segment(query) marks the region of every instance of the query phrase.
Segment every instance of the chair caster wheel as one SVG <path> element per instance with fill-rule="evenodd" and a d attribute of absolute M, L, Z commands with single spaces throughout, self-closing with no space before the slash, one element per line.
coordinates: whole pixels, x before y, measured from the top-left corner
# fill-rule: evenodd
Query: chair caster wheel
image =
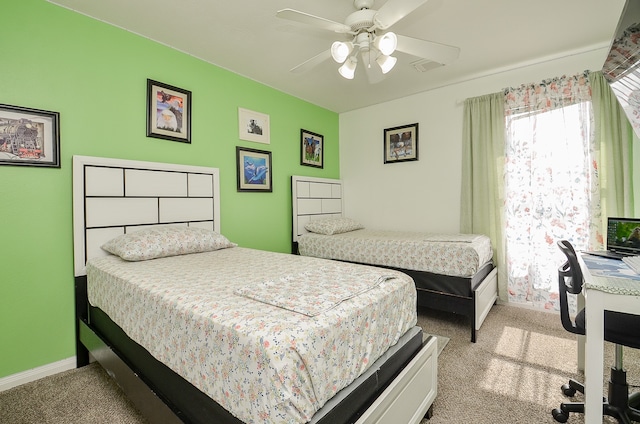
<path fill-rule="evenodd" d="M 565 413 L 562 409 L 558 408 L 552 410 L 552 415 L 554 419 L 558 422 L 562 423 L 566 423 L 568 419 L 568 413 Z"/>
<path fill-rule="evenodd" d="M 564 384 L 562 387 L 562 391 L 565 396 L 572 397 L 576 394 L 576 390 L 568 384 Z M 565 421 L 562 422 L 566 422 L 566 419 Z"/>

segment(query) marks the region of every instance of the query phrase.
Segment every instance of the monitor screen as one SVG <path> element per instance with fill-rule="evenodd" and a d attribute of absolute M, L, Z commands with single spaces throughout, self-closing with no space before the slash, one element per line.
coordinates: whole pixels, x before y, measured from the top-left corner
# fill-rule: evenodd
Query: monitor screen
<path fill-rule="evenodd" d="M 608 250 L 630 253 L 640 255 L 640 219 L 626 218 L 608 218 L 607 245 Z"/>
<path fill-rule="evenodd" d="M 628 0 L 618 24 L 610 50 L 602 69 L 603 74 L 627 116 L 637 136 L 640 136 L 640 0 Z"/>

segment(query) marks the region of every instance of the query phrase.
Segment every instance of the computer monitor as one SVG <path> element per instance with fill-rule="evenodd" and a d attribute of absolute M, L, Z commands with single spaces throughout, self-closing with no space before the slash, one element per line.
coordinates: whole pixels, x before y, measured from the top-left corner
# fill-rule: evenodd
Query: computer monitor
<path fill-rule="evenodd" d="M 607 250 L 611 251 L 636 255 L 640 255 L 640 218 L 613 218 L 608 218 L 607 241 Z"/>

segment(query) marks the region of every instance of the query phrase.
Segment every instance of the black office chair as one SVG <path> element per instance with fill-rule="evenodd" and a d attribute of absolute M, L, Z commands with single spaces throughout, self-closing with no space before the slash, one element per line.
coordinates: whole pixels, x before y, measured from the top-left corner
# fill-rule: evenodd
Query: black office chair
<path fill-rule="evenodd" d="M 626 372 L 623 367 L 622 360 L 622 346 L 628 346 L 640 350 L 640 316 L 611 311 L 605 311 L 604 324 L 604 339 L 615 344 L 615 362 L 611 369 L 607 400 L 603 399 L 603 414 L 616 418 L 619 423 L 629 424 L 633 421 L 640 421 L 640 391 L 629 396 L 629 387 L 626 380 Z M 579 311 L 573 322 L 570 317 L 568 303 L 568 294 L 577 295 L 582 291 L 583 281 L 583 275 L 578 262 L 576 253 L 572 245 L 567 240 L 561 240 L 557 244 L 568 260 L 558 269 L 561 319 L 564 328 L 568 331 L 581 335 L 585 335 L 585 309 Z M 584 413 L 584 403 L 571 402 L 561 404 L 559 408 L 553 409 L 552 414 L 555 420 L 562 423 L 567 421 L 570 413 Z M 572 379 L 568 383 L 562 386 L 563 393 L 568 396 L 573 396 L 578 391 L 584 394 L 584 385 Z"/>

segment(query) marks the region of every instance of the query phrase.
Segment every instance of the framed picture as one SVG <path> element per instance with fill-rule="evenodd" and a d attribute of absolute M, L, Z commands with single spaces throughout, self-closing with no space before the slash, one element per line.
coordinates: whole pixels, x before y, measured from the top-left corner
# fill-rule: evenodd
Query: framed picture
<path fill-rule="evenodd" d="M 60 160 L 59 112 L 55 112 L 0 104 L 0 164 L 9 165 L 23 165 L 60 168 Z"/>
<path fill-rule="evenodd" d="M 157 138 L 187 143 L 191 143 L 191 111 L 192 95 L 190 91 L 178 88 L 149 79 L 147 81 L 147 136 Z"/>
<path fill-rule="evenodd" d="M 241 108 L 238 109 L 239 119 L 239 139 L 267 144 L 270 144 L 270 134 L 269 115 L 256 112 Z"/>
<path fill-rule="evenodd" d="M 391 163 L 409 161 L 414 161 L 418 160 L 418 123 L 391 128 L 384 129 L 384 163 Z"/>
<path fill-rule="evenodd" d="M 271 167 L 272 157 L 271 152 L 241 147 L 236 147 L 237 165 L 237 191 L 260 192 L 272 192 L 272 165 Z"/>
<path fill-rule="evenodd" d="M 323 159 L 324 153 L 323 136 L 303 129 L 301 129 L 301 160 L 300 164 L 302 165 L 314 167 L 323 168 Z"/>

